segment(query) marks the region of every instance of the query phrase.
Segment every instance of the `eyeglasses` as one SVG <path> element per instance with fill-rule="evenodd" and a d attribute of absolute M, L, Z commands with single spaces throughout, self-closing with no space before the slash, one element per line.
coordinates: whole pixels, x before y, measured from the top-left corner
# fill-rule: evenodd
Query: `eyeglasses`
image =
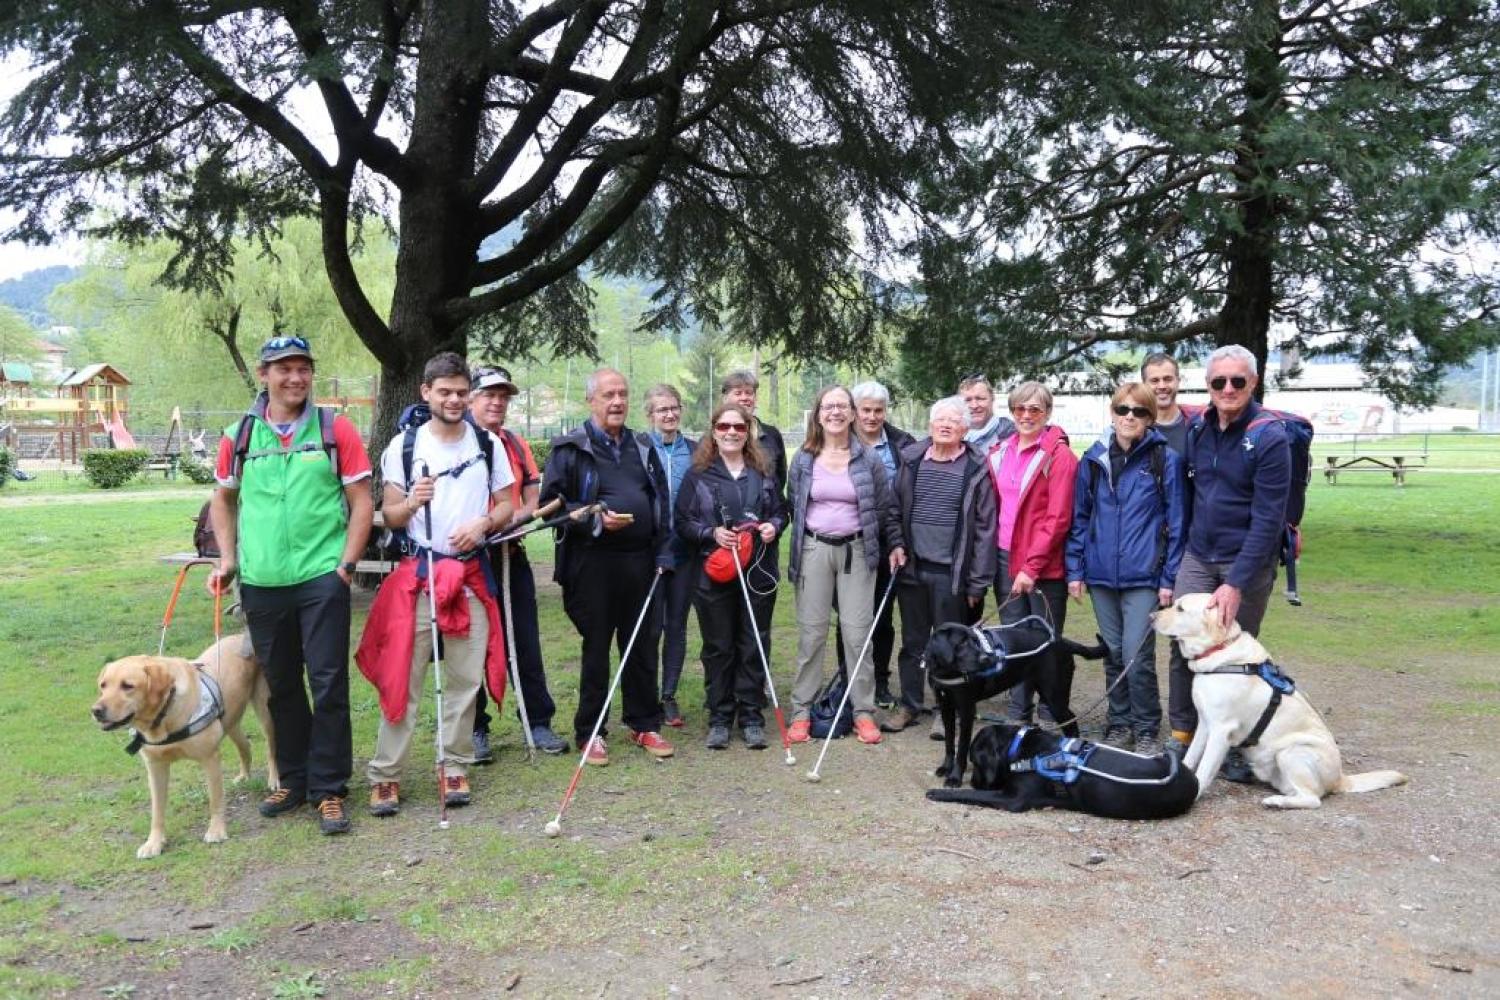
<path fill-rule="evenodd" d="M 1153 411 L 1145 407 L 1137 406 L 1131 406 L 1124 404 L 1118 404 L 1113 406 L 1113 411 L 1116 415 L 1121 416 L 1132 415 L 1139 419 L 1147 419 L 1153 415 Z"/>
<path fill-rule="evenodd" d="M 851 409 L 850 405 L 846 403 L 822 403 L 819 408 L 822 413 L 846 412 Z"/>
<path fill-rule="evenodd" d="M 309 342 L 301 336 L 278 336 L 267 341 L 263 347 L 262 351 L 274 351 L 289 348 L 295 348 L 303 350 L 309 350 Z"/>
<path fill-rule="evenodd" d="M 746 433 L 748 429 L 747 425 L 743 423 L 735 423 L 724 421 L 720 421 L 714 424 L 714 429 L 720 433 Z"/>
<path fill-rule="evenodd" d="M 1212 390 L 1217 391 L 1224 391 L 1226 384 L 1232 385 L 1235 390 L 1243 390 L 1248 385 L 1248 377 L 1240 375 L 1226 377 L 1224 376 L 1218 376 L 1209 380 L 1209 385 Z"/>
<path fill-rule="evenodd" d="M 663 415 L 680 414 L 683 409 L 681 405 L 668 405 L 654 408 L 654 413 L 658 415 Z"/>
<path fill-rule="evenodd" d="M 1047 412 L 1047 408 L 1039 404 L 1022 404 L 1010 407 L 1010 411 L 1016 415 L 1038 416 L 1043 415 Z"/>

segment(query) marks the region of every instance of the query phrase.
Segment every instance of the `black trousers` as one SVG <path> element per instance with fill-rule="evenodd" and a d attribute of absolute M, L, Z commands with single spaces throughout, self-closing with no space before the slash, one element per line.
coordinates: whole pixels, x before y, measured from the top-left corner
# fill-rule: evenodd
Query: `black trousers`
<path fill-rule="evenodd" d="M 345 797 L 352 768 L 352 738 L 349 701 L 350 590 L 335 571 L 299 584 L 280 588 L 241 584 L 241 600 L 254 650 L 270 687 L 269 708 L 276 736 L 276 761 L 283 787 L 305 794 L 315 804 L 330 796 Z"/>
<path fill-rule="evenodd" d="M 898 660 L 902 705 L 914 713 L 926 709 L 925 674 L 922 662 L 929 639 L 937 626 L 946 623 L 968 623 L 970 611 L 965 597 L 951 594 L 951 567 L 923 561 L 911 561 L 903 572 L 896 589 L 896 597 L 900 604 L 902 640 Z"/>
<path fill-rule="evenodd" d="M 765 674 L 753 629 L 758 630 L 768 658 L 770 654 L 770 625 L 774 599 L 751 594 L 750 602 L 754 609 L 753 624 L 739 582 L 713 583 L 695 563 L 686 567 L 698 576 L 693 595 L 693 605 L 696 610 L 703 641 L 701 656 L 706 676 L 706 704 L 710 725 L 734 726 L 737 717 L 740 725 L 764 725 L 764 709 L 766 705 Z"/>
<path fill-rule="evenodd" d="M 693 593 L 700 561 L 694 558 L 678 565 L 674 573 L 663 580 L 658 589 L 662 598 L 656 602 L 660 610 L 659 634 L 662 638 L 661 665 L 661 693 L 663 697 L 675 697 L 686 658 L 686 636 L 688 612 L 693 603 Z"/>
<path fill-rule="evenodd" d="M 887 603 L 882 613 L 874 619 L 870 656 L 877 685 L 888 684 L 891 672 L 890 665 L 895 643 L 893 615 L 898 599 L 893 593 L 893 599 Z M 891 577 L 889 562 L 883 558 L 878 563 L 872 609 L 878 609 Z M 847 676 L 846 656 L 842 641 L 835 644 L 837 654 L 839 670 Z M 837 611 L 837 597 L 835 593 L 834 607 Z"/>
<path fill-rule="evenodd" d="M 535 581 L 523 545 L 512 544 L 510 559 L 510 597 L 516 655 L 515 671 L 527 709 L 528 722 L 533 726 L 549 726 L 555 713 L 555 704 L 548 690 L 541 652 Z M 488 732 L 491 718 L 487 710 L 487 694 L 482 684 L 477 698 L 474 728 L 476 732 Z M 490 554 L 495 579 L 498 584 L 502 579 L 502 555 L 497 546 Z M 515 711 L 519 719 L 519 703 Z"/>
<path fill-rule="evenodd" d="M 579 701 L 574 721 L 574 736 L 580 745 L 585 744 L 603 708 L 613 675 L 611 642 L 623 653 L 656 575 L 655 559 L 650 551 L 630 552 L 583 549 L 573 554 L 564 586 L 564 609 L 582 638 Z M 659 732 L 663 716 L 657 688 L 657 624 L 661 618 L 654 608 L 647 611 L 621 678 L 622 722 L 637 732 Z M 670 581 L 663 580 L 652 600 L 662 600 L 661 589 Z M 602 737 L 607 731 L 607 718 L 599 730 Z"/>
<path fill-rule="evenodd" d="M 1065 580 L 1039 580 L 1030 594 L 1009 601 L 1009 593 L 1012 582 L 1007 551 L 1001 550 L 998 555 L 995 592 L 1001 625 L 1013 623 L 1031 614 L 1035 614 L 1052 623 L 1057 636 L 1063 635 L 1067 609 L 1067 588 Z M 1069 702 L 1075 667 L 1074 656 L 1070 653 L 1055 650 L 1051 667 L 1058 681 L 1057 692 L 1063 704 L 1056 706 L 1059 711 Z M 1013 718 L 1025 721 L 1031 721 L 1037 691 L 1030 682 L 1023 682 L 1010 690 L 1010 713 Z M 1050 719 L 1052 713 L 1043 705 L 1042 718 L 1057 722 L 1062 720 Z"/>

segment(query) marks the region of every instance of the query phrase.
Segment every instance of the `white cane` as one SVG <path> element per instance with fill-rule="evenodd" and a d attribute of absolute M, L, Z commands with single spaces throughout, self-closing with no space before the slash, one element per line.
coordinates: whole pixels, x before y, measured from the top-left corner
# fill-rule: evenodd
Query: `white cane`
<path fill-rule="evenodd" d="M 532 733 L 524 695 L 520 682 L 513 623 L 510 576 L 510 542 L 502 546 L 502 602 L 507 650 L 507 670 L 510 683 L 515 693 L 526 745 L 528 760 L 533 760 L 536 747 Z"/>

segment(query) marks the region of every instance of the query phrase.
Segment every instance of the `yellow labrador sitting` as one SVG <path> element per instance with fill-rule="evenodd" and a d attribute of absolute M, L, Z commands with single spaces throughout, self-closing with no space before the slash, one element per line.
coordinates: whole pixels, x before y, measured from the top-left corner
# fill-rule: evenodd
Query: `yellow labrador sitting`
<path fill-rule="evenodd" d="M 1324 721 L 1300 690 L 1271 666 L 1264 677 L 1260 665 L 1271 663 L 1268 653 L 1258 641 L 1233 622 L 1226 629 L 1220 622 L 1218 609 L 1210 606 L 1211 594 L 1188 594 L 1154 616 L 1155 631 L 1177 640 L 1194 673 L 1192 697 L 1200 722 L 1183 762 L 1197 775 L 1200 798 L 1219 770 L 1231 746 L 1240 745 L 1257 778 L 1274 786 L 1281 793 L 1263 798 L 1263 805 L 1281 808 L 1319 808 L 1322 797 L 1332 793 L 1365 792 L 1406 783 L 1407 776 L 1389 769 L 1353 775 L 1343 774 L 1340 751 Z"/>
<path fill-rule="evenodd" d="M 226 734 L 238 750 L 240 761 L 237 783 L 249 777 L 250 746 L 240 724 L 246 706 L 253 703 L 267 741 L 268 785 L 273 789 L 279 786 L 273 730 L 268 709 L 268 686 L 254 658 L 241 651 L 248 647 L 243 636 L 226 637 L 203 653 L 197 664 L 180 658 L 137 655 L 107 663 L 98 678 L 99 698 L 91 709 L 93 717 L 105 731 L 132 726 L 133 738 L 126 751 L 140 754 L 147 768 L 151 797 L 151 824 L 149 836 L 136 853 L 141 860 L 158 856 L 165 845 L 165 812 L 171 763 L 184 758 L 198 761 L 205 772 L 210 802 L 210 819 L 203 841 L 214 844 L 227 839 L 220 745 Z"/>

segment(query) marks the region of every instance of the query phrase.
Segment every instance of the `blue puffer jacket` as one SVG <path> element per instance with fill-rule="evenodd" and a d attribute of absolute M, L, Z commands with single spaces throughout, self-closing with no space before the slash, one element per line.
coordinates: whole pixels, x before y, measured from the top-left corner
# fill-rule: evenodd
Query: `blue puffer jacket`
<path fill-rule="evenodd" d="M 1115 589 L 1172 587 L 1183 554 L 1186 476 L 1184 463 L 1157 430 L 1151 427 L 1143 438 L 1127 455 L 1119 483 L 1112 482 L 1108 448 L 1114 432 L 1110 431 L 1090 447 L 1077 468 L 1073 519 L 1066 547 L 1067 580 Z M 1165 507 L 1153 471 L 1152 453 L 1160 449 L 1162 456 L 1162 487 L 1165 494 Z"/>

